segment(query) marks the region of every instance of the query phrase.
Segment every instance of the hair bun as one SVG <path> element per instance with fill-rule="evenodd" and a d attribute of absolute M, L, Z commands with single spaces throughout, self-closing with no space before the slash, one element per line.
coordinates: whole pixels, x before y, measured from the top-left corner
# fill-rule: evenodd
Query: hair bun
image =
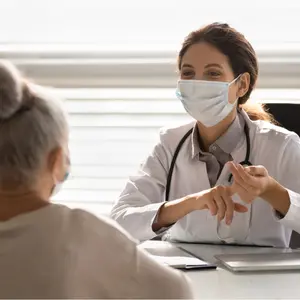
<path fill-rule="evenodd" d="M 21 76 L 18 70 L 13 64 L 8 61 L 4 60 L 0 60 L 0 119 L 7 119 L 16 113 L 21 106 L 22 102 L 23 94 L 23 85 Z"/>

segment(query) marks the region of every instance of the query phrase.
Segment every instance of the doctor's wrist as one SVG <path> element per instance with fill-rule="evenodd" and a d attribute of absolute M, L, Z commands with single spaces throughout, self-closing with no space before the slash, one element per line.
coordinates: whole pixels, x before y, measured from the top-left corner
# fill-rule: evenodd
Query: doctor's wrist
<path fill-rule="evenodd" d="M 194 194 L 190 194 L 192 195 L 188 195 L 183 198 L 183 200 L 185 203 L 188 211 L 190 212 L 200 209 L 198 208 L 199 204 L 197 200 L 198 197 Z"/>
<path fill-rule="evenodd" d="M 284 216 L 288 212 L 290 205 L 290 200 L 288 191 L 274 179 L 275 178 L 270 177 L 270 182 L 267 187 L 265 191 L 260 197 L 270 204 L 274 209 Z"/>
<path fill-rule="evenodd" d="M 278 192 L 282 192 L 284 188 L 272 177 L 270 176 L 268 176 L 268 183 L 265 189 L 261 195 L 259 196 L 263 199 L 269 202 L 272 202 L 274 197 L 274 193 Z"/>
<path fill-rule="evenodd" d="M 206 201 L 208 196 L 209 196 L 211 188 L 210 190 L 206 190 L 201 192 L 189 195 L 185 197 L 185 201 L 187 202 L 190 209 L 190 211 L 201 210 L 205 209 L 206 207 Z"/>

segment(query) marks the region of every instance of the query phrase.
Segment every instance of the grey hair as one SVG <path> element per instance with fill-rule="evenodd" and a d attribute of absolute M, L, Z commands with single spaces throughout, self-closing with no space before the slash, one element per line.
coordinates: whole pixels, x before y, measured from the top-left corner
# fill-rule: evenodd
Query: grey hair
<path fill-rule="evenodd" d="M 45 162 L 48 154 L 55 149 L 59 147 L 63 147 L 68 135 L 68 126 L 66 116 L 59 100 L 44 89 L 26 82 L 14 65 L 6 61 L 0 60 L 0 185 L 12 184 L 15 185 L 30 185 L 34 183 L 40 170 Z"/>

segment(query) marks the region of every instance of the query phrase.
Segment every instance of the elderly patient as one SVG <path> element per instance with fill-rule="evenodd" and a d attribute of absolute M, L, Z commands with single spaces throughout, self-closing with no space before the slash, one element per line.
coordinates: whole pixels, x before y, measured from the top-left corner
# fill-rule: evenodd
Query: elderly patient
<path fill-rule="evenodd" d="M 104 219 L 99 219 L 85 211 L 77 209 L 70 209 L 64 206 L 50 203 L 49 199 L 53 193 L 66 178 L 69 170 L 68 129 L 65 115 L 58 101 L 41 88 L 31 85 L 22 78 L 14 66 L 5 61 L 0 61 L 0 298 L 191 298 L 190 288 L 185 276 L 181 273 L 158 264 L 137 248 L 135 241 L 112 221 Z"/>

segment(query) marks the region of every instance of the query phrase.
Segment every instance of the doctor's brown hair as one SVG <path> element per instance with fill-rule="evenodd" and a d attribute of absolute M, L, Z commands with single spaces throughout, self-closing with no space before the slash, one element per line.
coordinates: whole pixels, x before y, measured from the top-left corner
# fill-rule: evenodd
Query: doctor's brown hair
<path fill-rule="evenodd" d="M 256 54 L 253 48 L 244 36 L 244 35 L 234 29 L 227 24 L 223 23 L 213 23 L 208 25 L 190 33 L 185 39 L 184 41 L 178 57 L 178 69 L 181 70 L 182 57 L 191 46 L 198 43 L 205 42 L 213 46 L 225 55 L 227 56 L 235 77 L 237 77 L 241 74 L 248 72 L 250 75 L 250 81 L 249 88 L 246 94 L 238 99 L 238 103 L 247 113 L 252 120 L 264 120 L 270 122 L 274 122 L 272 115 L 267 112 L 262 104 L 254 103 L 246 103 L 255 86 L 258 75 L 258 64 Z"/>

